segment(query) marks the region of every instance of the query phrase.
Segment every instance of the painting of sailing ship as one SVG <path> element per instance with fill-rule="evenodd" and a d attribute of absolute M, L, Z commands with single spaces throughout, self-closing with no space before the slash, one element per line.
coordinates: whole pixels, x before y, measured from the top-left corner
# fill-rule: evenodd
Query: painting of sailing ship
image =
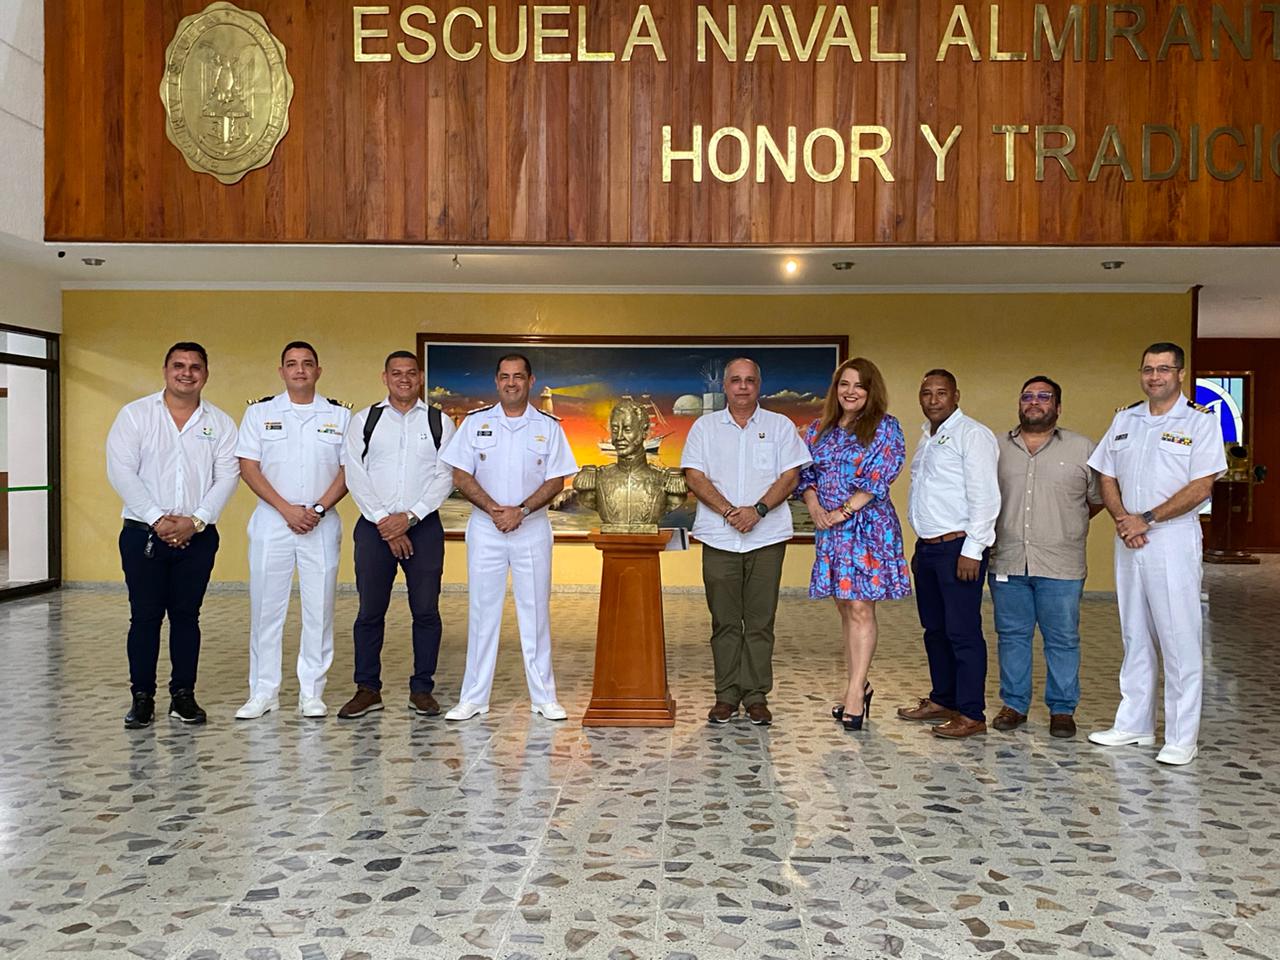
<path fill-rule="evenodd" d="M 470 411 L 495 403 L 494 372 L 499 356 L 515 352 L 530 357 L 535 379 L 529 402 L 560 419 L 578 464 L 603 464 L 615 459 L 608 426 L 610 409 L 623 397 L 638 401 L 649 413 L 650 430 L 645 446 L 652 464 L 678 468 L 687 432 L 698 417 L 725 409 L 723 374 L 727 362 L 745 355 L 759 362 L 762 371 L 761 406 L 792 418 L 799 430 L 818 415 L 832 371 L 847 354 L 847 337 L 698 339 L 578 338 L 419 334 L 419 357 L 426 374 L 426 397 L 457 422 Z M 599 523 L 598 515 L 577 504 L 571 488 L 552 503 L 551 520 L 558 537 L 583 535 Z M 463 529 L 470 506 L 455 494 L 440 512 L 447 533 Z M 666 526 L 692 526 L 693 501 L 664 520 Z M 798 533 L 812 532 L 811 521 L 801 505 L 792 507 Z"/>

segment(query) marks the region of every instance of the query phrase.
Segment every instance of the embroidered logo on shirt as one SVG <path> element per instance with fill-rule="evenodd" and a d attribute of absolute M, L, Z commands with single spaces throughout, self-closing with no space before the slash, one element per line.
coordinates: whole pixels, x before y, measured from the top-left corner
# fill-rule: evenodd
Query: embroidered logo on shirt
<path fill-rule="evenodd" d="M 1113 442 L 1120 441 L 1128 438 L 1129 434 L 1127 432 L 1125 433 L 1118 434 L 1113 437 Z"/>
<path fill-rule="evenodd" d="M 1193 442 L 1192 437 L 1188 435 L 1165 432 L 1160 437 L 1161 441 L 1169 442 L 1177 444 L 1181 446 L 1192 446 Z"/>
<path fill-rule="evenodd" d="M 758 438 L 762 440 L 766 438 L 766 434 L 763 432 L 759 432 L 758 434 Z"/>
<path fill-rule="evenodd" d="M 948 435 L 944 435 L 939 437 L 937 441 L 937 445 L 944 445 L 952 438 Z"/>
<path fill-rule="evenodd" d="M 538 435 L 533 438 L 535 442 L 543 443 L 547 441 L 547 437 L 543 435 Z"/>
<path fill-rule="evenodd" d="M 334 435 L 342 435 L 336 423 L 326 423 L 318 428 L 317 432 L 321 434 Z"/>
<path fill-rule="evenodd" d="M 264 421 L 264 429 L 269 431 L 276 430 L 283 430 L 283 425 L 282 421 Z"/>
<path fill-rule="evenodd" d="M 216 435 L 212 427 L 208 426 L 204 426 L 198 436 L 203 440 L 212 441 L 216 440 Z"/>

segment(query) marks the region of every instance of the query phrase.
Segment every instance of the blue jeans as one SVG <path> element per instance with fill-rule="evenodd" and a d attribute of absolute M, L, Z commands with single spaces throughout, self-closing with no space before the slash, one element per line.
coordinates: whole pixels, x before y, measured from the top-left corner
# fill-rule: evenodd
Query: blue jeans
<path fill-rule="evenodd" d="M 1084 581 L 1010 574 L 1004 582 L 991 573 L 989 583 L 994 605 L 1000 673 L 1000 694 L 1005 705 L 1024 714 L 1028 713 L 1032 689 L 1032 642 L 1037 623 L 1042 634 L 1046 669 L 1045 702 L 1051 714 L 1073 714 L 1078 704 L 1080 695 L 1079 678 L 1080 652 L 1079 627 L 1080 605 Z"/>

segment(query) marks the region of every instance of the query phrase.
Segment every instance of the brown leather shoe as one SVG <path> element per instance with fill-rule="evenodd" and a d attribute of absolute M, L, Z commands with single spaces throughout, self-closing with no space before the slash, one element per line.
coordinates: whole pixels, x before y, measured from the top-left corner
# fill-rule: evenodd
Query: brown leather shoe
<path fill-rule="evenodd" d="M 1071 738 L 1076 735 L 1077 727 L 1072 714 L 1052 714 L 1050 721 L 1050 735 L 1057 738 Z"/>
<path fill-rule="evenodd" d="M 1019 712 L 1008 706 L 1003 706 L 993 720 L 991 726 L 1000 731 L 1010 731 L 1027 722 L 1027 715 Z"/>
<path fill-rule="evenodd" d="M 765 703 L 761 702 L 749 705 L 746 709 L 746 714 L 751 723 L 757 725 L 770 725 L 772 722 L 772 714 Z"/>
<path fill-rule="evenodd" d="M 933 727 L 931 731 L 935 736 L 952 739 L 959 739 L 985 733 L 987 729 L 987 723 L 971 719 L 958 713 L 942 724 Z"/>
<path fill-rule="evenodd" d="M 337 715 L 338 719 L 352 719 L 360 717 L 370 712 L 385 709 L 379 691 L 362 685 L 357 687 L 356 693 L 339 711 Z"/>
<path fill-rule="evenodd" d="M 900 707 L 897 711 L 898 718 L 915 721 L 948 720 L 958 715 L 955 711 L 941 706 L 926 698 L 921 698 L 915 707 Z"/>
<path fill-rule="evenodd" d="M 717 701 L 713 706 L 708 713 L 707 718 L 710 722 L 717 724 L 724 724 L 729 722 L 737 716 L 738 712 L 737 706 L 723 702 Z"/>
<path fill-rule="evenodd" d="M 439 704 L 432 694 L 427 692 L 411 692 L 409 696 L 410 706 L 419 716 L 437 716 L 440 712 Z"/>

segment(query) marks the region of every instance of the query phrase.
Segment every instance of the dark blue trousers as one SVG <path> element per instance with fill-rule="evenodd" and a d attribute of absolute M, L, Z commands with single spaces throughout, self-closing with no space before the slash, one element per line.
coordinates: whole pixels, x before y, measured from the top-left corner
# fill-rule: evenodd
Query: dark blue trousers
<path fill-rule="evenodd" d="M 354 680 L 356 684 L 381 690 L 381 655 L 384 639 L 386 615 L 397 568 L 404 570 L 412 621 L 412 640 L 415 668 L 409 684 L 412 692 L 433 692 L 442 628 L 438 606 L 444 558 L 444 535 L 438 513 L 433 513 L 409 529 L 408 536 L 413 545 L 413 555 L 405 561 L 397 560 L 373 523 L 361 516 L 353 530 L 355 575 L 359 597 L 359 611 L 353 627 L 355 654 Z"/>
<path fill-rule="evenodd" d="M 987 648 L 982 629 L 981 604 L 989 551 L 984 551 L 977 581 L 958 581 L 955 570 L 965 538 L 936 544 L 917 542 L 912 562 L 919 619 L 924 631 L 924 643 L 929 664 L 932 684 L 930 699 L 941 706 L 955 710 L 973 720 L 984 721 Z"/>
<path fill-rule="evenodd" d="M 127 526 L 122 529 L 119 539 L 121 561 L 129 596 L 130 618 L 127 646 L 132 693 L 155 694 L 161 629 L 164 618 L 168 615 L 171 670 L 169 691 L 195 690 L 200 643 L 199 615 L 219 545 L 219 535 L 214 525 L 209 525 L 202 533 L 194 535 L 185 549 L 171 547 L 145 529 Z M 149 541 L 151 556 L 146 555 Z"/>

